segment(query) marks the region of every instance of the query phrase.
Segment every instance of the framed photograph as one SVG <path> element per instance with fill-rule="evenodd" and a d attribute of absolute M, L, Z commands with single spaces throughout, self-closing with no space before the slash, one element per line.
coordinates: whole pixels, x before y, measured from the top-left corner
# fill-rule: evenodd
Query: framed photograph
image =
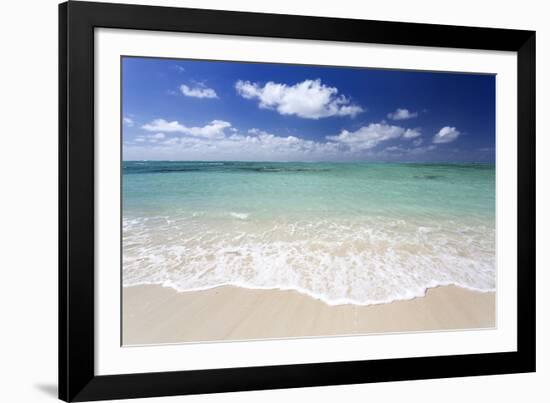
<path fill-rule="evenodd" d="M 59 232 L 59 398 L 68 401 L 80 401 L 527 372 L 535 371 L 535 32 L 527 31 L 83 2 L 77 1 L 59 5 Z"/>

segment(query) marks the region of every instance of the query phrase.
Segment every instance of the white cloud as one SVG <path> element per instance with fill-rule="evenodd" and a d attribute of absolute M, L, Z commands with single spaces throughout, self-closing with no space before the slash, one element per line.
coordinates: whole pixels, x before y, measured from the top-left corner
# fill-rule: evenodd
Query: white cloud
<path fill-rule="evenodd" d="M 419 137 L 421 134 L 420 130 L 418 129 L 406 129 L 406 130 L 403 135 L 404 138 L 407 139 L 411 139 Z"/>
<path fill-rule="evenodd" d="M 220 138 L 197 137 L 186 134 L 174 133 L 161 139 L 155 134 L 141 136 L 124 144 L 124 159 L 224 160 L 255 161 L 328 161 L 363 160 L 367 159 L 378 160 L 390 160 L 409 155 L 412 159 L 436 148 L 433 144 L 423 147 L 406 147 L 401 144 L 411 144 L 403 136 L 405 129 L 394 126 L 379 124 L 374 124 L 359 132 L 369 138 L 363 142 L 349 142 L 349 136 L 334 136 L 338 141 L 329 140 L 324 142 L 306 139 L 292 135 L 284 136 L 274 134 L 255 128 L 244 132 L 232 133 Z M 377 140 L 393 138 L 400 139 L 404 142 L 381 150 L 369 149 L 372 139 L 377 136 Z M 377 131 L 378 135 L 367 134 Z"/>
<path fill-rule="evenodd" d="M 351 132 L 344 130 L 339 134 L 335 136 L 326 136 L 327 139 L 347 146 L 350 150 L 355 151 L 368 150 L 376 147 L 379 143 L 390 140 L 399 138 L 410 139 L 420 136 L 420 131 L 417 129 L 406 129 L 402 127 L 393 125 L 389 125 L 384 122 L 379 123 L 372 123 L 367 126 L 363 126 L 355 132 Z"/>
<path fill-rule="evenodd" d="M 123 124 L 128 127 L 133 127 L 135 122 L 134 122 L 132 118 L 128 117 L 123 117 Z"/>
<path fill-rule="evenodd" d="M 180 90 L 182 94 L 189 97 L 201 98 L 218 98 L 216 91 L 214 89 L 205 87 L 206 86 L 201 85 L 194 87 L 190 87 L 186 85 L 181 85 Z"/>
<path fill-rule="evenodd" d="M 239 95 L 247 99 L 259 99 L 259 108 L 272 109 L 276 110 L 283 115 L 295 115 L 303 118 L 314 119 L 333 116 L 349 116 L 353 117 L 364 110 L 360 106 L 351 104 L 349 98 L 342 95 L 338 96 L 338 89 L 334 87 L 329 87 L 321 83 L 320 79 L 315 80 L 306 80 L 291 86 L 279 83 L 269 82 L 262 86 L 257 83 L 252 83 L 248 81 L 237 81 L 235 87 Z"/>
<path fill-rule="evenodd" d="M 441 128 L 439 132 L 434 135 L 432 142 L 436 144 L 450 143 L 456 140 L 460 134 L 460 132 L 454 127 L 446 126 L 442 128 Z"/>
<path fill-rule="evenodd" d="M 155 133 L 157 134 L 145 135 L 136 136 L 135 141 L 141 143 L 147 142 L 152 143 L 156 143 L 166 138 L 165 134 L 163 133 Z"/>
<path fill-rule="evenodd" d="M 178 132 L 182 131 L 186 129 L 186 127 L 180 124 L 176 121 L 169 122 L 163 119 L 157 119 L 149 123 L 142 126 L 142 129 L 149 131 L 156 131 L 161 130 L 165 132 Z"/>
<path fill-rule="evenodd" d="M 418 112 L 411 112 L 407 109 L 401 108 L 399 108 L 395 111 L 391 113 L 388 113 L 387 117 L 390 119 L 395 120 L 402 120 L 414 118 L 418 116 Z"/>
<path fill-rule="evenodd" d="M 173 137 L 168 139 L 161 143 L 164 145 L 175 145 L 179 143 L 180 143 L 181 139 L 178 137 Z"/>
<path fill-rule="evenodd" d="M 280 136 L 257 129 L 251 129 L 246 133 L 235 133 L 222 138 L 195 137 L 186 135 L 173 135 L 162 140 L 156 140 L 153 135 L 137 137 L 134 142 L 126 142 L 124 149 L 124 159 L 164 159 L 211 160 L 248 160 L 293 161 L 339 160 L 349 154 L 349 150 L 342 150 L 340 145 L 330 142 L 318 142 L 293 136 Z"/>
<path fill-rule="evenodd" d="M 411 156 L 423 154 L 436 149 L 438 147 L 432 144 L 431 145 L 420 147 L 414 147 L 392 146 L 388 147 L 383 150 L 378 154 L 381 156 Z"/>
<path fill-rule="evenodd" d="M 157 119 L 141 127 L 142 129 L 155 132 L 180 133 L 198 137 L 213 138 L 221 138 L 225 137 L 225 129 L 231 127 L 231 123 L 220 120 L 214 120 L 205 126 L 201 127 L 188 127 L 176 121 L 169 122 L 163 119 Z"/>
<path fill-rule="evenodd" d="M 419 155 L 436 147 L 432 145 L 425 147 L 418 147 L 422 140 L 409 129 L 383 122 L 370 124 L 352 132 L 344 130 L 339 134 L 320 140 L 312 140 L 294 135 L 285 136 L 274 134 L 255 128 L 243 132 L 231 126 L 229 122 L 215 120 L 202 127 L 188 127 L 177 121 L 167 121 L 163 119 L 157 119 L 143 126 L 144 131 L 150 131 L 124 143 L 124 158 L 130 159 L 221 160 L 292 161 L 328 161 L 393 159 L 398 155 Z M 391 140 L 395 142 L 385 149 L 375 148 L 379 144 Z M 414 133 L 420 132 L 415 129 Z"/>

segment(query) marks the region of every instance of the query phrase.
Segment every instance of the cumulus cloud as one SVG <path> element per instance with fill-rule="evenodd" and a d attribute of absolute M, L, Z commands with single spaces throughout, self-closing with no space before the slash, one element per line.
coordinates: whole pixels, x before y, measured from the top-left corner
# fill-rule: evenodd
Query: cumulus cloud
<path fill-rule="evenodd" d="M 134 122 L 132 118 L 128 117 L 123 117 L 123 124 L 128 127 L 133 127 L 135 122 Z"/>
<path fill-rule="evenodd" d="M 202 84 L 194 87 L 190 87 L 184 84 L 180 86 L 180 90 L 182 94 L 188 97 L 203 98 L 209 98 L 211 99 L 218 98 L 216 91 L 212 88 L 208 88 L 203 85 Z"/>
<path fill-rule="evenodd" d="M 339 134 L 335 136 L 326 136 L 327 139 L 347 146 L 350 150 L 355 151 L 369 150 L 377 146 L 379 143 L 398 138 L 411 139 L 420 136 L 420 131 L 417 129 L 406 129 L 402 127 L 388 124 L 383 122 L 379 123 L 372 123 L 353 132 L 344 130 Z"/>
<path fill-rule="evenodd" d="M 316 119 L 333 116 L 349 116 L 354 117 L 363 110 L 360 106 L 352 104 L 349 98 L 342 95 L 338 96 L 338 89 L 324 85 L 319 78 L 315 80 L 305 80 L 299 83 L 292 85 L 277 83 L 271 81 L 262 86 L 260 84 L 240 80 L 236 82 L 235 87 L 239 95 L 246 99 L 258 99 L 260 108 L 275 110 L 283 115 L 294 115 L 309 119 Z"/>
<path fill-rule="evenodd" d="M 403 137 L 406 139 L 411 139 L 419 137 L 421 134 L 420 130 L 418 129 L 406 129 L 404 133 L 403 132 Z"/>
<path fill-rule="evenodd" d="M 152 122 L 142 126 L 142 129 L 153 132 L 180 133 L 198 137 L 213 138 L 221 138 L 225 137 L 225 129 L 231 127 L 231 123 L 221 120 L 214 120 L 202 127 L 188 127 L 176 121 L 172 121 L 170 122 L 163 119 L 157 119 L 152 121 Z"/>
<path fill-rule="evenodd" d="M 302 161 L 337 160 L 345 156 L 346 151 L 341 149 L 340 145 L 329 142 L 319 142 L 305 139 L 294 136 L 282 136 L 270 133 L 257 129 L 251 129 L 245 133 L 233 133 L 222 138 L 216 138 L 196 137 L 177 133 L 163 139 L 157 139 L 152 135 L 138 136 L 134 141 L 126 142 L 124 148 L 125 159 L 170 159 L 207 160 L 237 160 Z"/>
<path fill-rule="evenodd" d="M 461 133 L 454 127 L 446 126 L 442 128 L 441 128 L 438 133 L 435 134 L 432 141 L 433 143 L 438 144 L 449 143 L 454 141 L 458 138 Z"/>
<path fill-rule="evenodd" d="M 418 112 L 411 112 L 407 109 L 401 108 L 397 108 L 395 112 L 388 113 L 387 117 L 390 119 L 395 120 L 404 120 L 414 118 L 418 116 Z"/>
<path fill-rule="evenodd" d="M 141 127 L 145 133 L 125 142 L 124 149 L 124 159 L 170 159 L 193 160 L 243 160 L 286 161 L 330 161 L 392 158 L 398 154 L 419 154 L 432 149 L 436 146 L 418 147 L 421 143 L 420 133 L 418 129 L 408 129 L 384 122 L 368 124 L 355 131 L 342 130 L 339 134 L 320 139 L 312 140 L 296 135 L 278 135 L 256 128 L 245 131 L 240 131 L 229 123 L 221 120 L 214 120 L 204 126 L 190 127 L 177 121 L 169 121 L 162 119 L 157 119 Z M 376 148 L 380 143 L 395 141 L 384 149 Z"/>

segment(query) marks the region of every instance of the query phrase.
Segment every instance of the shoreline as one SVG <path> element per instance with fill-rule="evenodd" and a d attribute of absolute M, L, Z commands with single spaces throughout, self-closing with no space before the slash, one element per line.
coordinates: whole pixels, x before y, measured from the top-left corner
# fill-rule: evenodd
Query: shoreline
<path fill-rule="evenodd" d="M 456 287 L 464 290 L 482 294 L 487 293 L 496 293 L 495 289 L 487 290 L 478 289 L 452 283 L 446 284 L 440 284 L 433 286 L 429 286 L 425 288 L 423 294 L 415 295 L 403 298 L 399 297 L 385 301 L 379 301 L 359 302 L 349 299 L 345 299 L 331 300 L 325 297 L 303 289 L 291 287 L 287 288 L 252 286 L 238 284 L 226 283 L 210 286 L 181 290 L 174 286 L 154 283 L 139 283 L 134 285 L 122 285 L 123 289 L 138 287 L 159 287 L 175 291 L 178 293 L 193 293 L 213 290 L 225 287 L 254 291 L 294 292 L 319 301 L 329 306 L 336 306 L 347 305 L 361 307 L 390 304 L 396 302 L 409 301 L 418 298 L 425 297 L 429 290 L 445 287 Z"/>
<path fill-rule="evenodd" d="M 123 313 L 122 317 L 123 345 L 134 345 L 267 339 L 407 332 L 493 328 L 495 324 L 495 292 L 474 291 L 452 285 L 429 288 L 425 296 L 372 305 L 358 305 L 348 304 L 330 305 L 323 301 L 294 290 L 266 289 L 251 289 L 225 285 L 198 291 L 180 291 L 158 285 L 137 285 L 123 288 Z"/>

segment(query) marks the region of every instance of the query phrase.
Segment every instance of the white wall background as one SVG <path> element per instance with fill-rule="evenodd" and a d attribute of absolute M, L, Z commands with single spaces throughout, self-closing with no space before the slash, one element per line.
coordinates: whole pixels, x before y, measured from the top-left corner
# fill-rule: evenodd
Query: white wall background
<path fill-rule="evenodd" d="M 7 402 L 33 402 L 54 401 L 56 394 L 57 356 L 57 0 L 27 0 L 0 3 L 0 120 L 2 129 L 0 135 L 0 400 Z M 550 254 L 548 246 L 550 237 L 543 226 L 550 225 L 548 206 L 550 202 L 549 180 L 550 162 L 544 151 L 550 147 L 548 115 L 550 104 L 550 27 L 544 1 L 534 0 L 510 2 L 469 0 L 446 2 L 434 0 L 400 0 L 363 2 L 352 0 L 329 2 L 298 0 L 257 1 L 235 0 L 175 0 L 125 1 L 124 2 L 206 8 L 356 18 L 527 29 L 537 30 L 537 186 L 538 222 L 537 231 L 538 373 L 529 374 L 284 390 L 139 400 L 145 402 L 208 402 L 351 401 L 457 402 L 487 400 L 544 402 L 550 395 L 547 383 L 550 378 L 550 316 L 547 309 L 550 299 L 546 284 L 550 284 Z"/>

